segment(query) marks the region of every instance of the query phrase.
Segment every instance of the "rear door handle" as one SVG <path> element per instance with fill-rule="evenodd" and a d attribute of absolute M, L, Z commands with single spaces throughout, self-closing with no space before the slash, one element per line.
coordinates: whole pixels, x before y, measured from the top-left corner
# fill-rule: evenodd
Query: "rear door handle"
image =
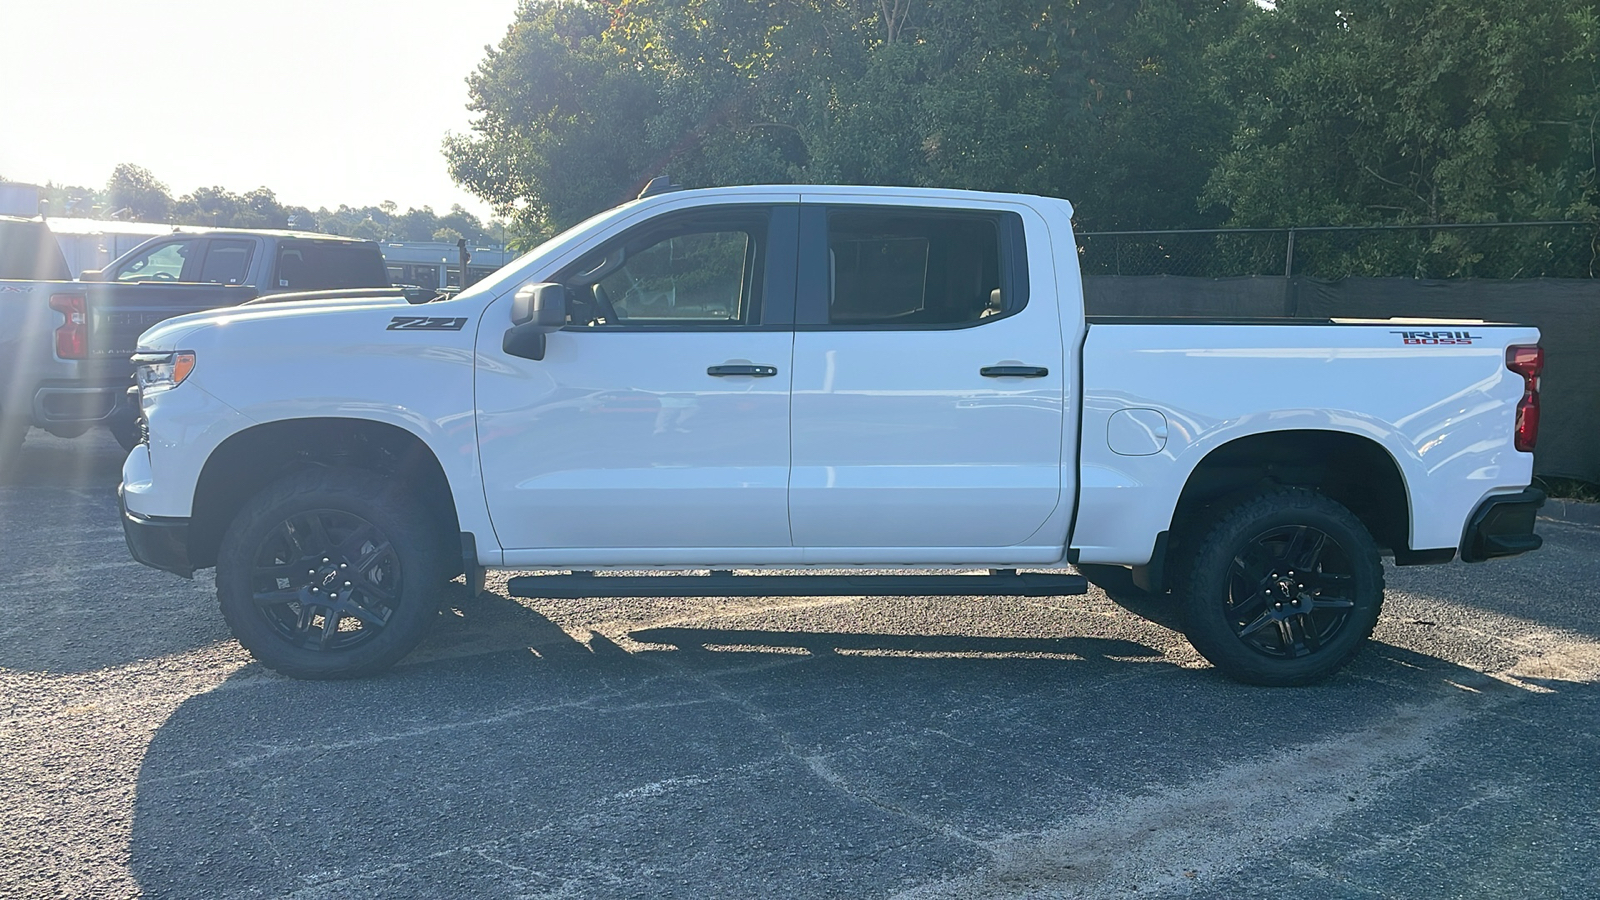
<path fill-rule="evenodd" d="M 1001 365 L 997 366 L 988 366 L 980 368 L 980 375 L 984 377 L 1020 377 L 1029 378 L 1046 377 L 1049 373 L 1048 368 L 1040 366 L 1010 365 Z"/>
<path fill-rule="evenodd" d="M 741 364 L 712 365 L 706 370 L 708 375 L 718 377 L 735 376 L 770 377 L 778 375 L 776 366 Z"/>

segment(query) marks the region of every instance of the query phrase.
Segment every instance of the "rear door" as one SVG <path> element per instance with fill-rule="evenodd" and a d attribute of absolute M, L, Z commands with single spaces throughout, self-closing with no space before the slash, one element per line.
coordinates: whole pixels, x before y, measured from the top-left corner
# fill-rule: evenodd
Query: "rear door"
<path fill-rule="evenodd" d="M 1030 281 L 1052 285 L 1047 253 L 1031 254 L 1025 231 L 1042 236 L 1044 223 L 1026 209 L 947 209 L 932 205 L 892 206 L 806 203 L 802 207 L 800 274 L 796 305 L 790 518 L 794 541 L 809 562 L 893 563 L 955 559 L 948 549 L 1065 545 L 1065 515 L 1052 516 L 1071 485 L 1063 481 L 1064 384 L 1062 334 L 1054 296 L 1030 297 Z M 983 559 L 1006 559 L 1006 553 L 988 552 Z"/>

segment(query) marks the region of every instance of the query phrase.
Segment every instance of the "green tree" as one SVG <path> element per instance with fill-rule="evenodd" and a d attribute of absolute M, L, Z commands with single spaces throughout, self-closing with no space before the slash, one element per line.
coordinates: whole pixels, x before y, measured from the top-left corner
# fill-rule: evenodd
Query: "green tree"
<path fill-rule="evenodd" d="M 1221 158 L 1204 193 L 1205 200 L 1226 208 L 1233 224 L 1255 226 L 1324 224 L 1429 223 L 1593 219 L 1600 213 L 1600 190 L 1596 178 L 1596 122 L 1600 120 L 1600 4 L 1592 0 L 1285 0 L 1215 48 L 1210 61 L 1223 96 L 1237 114 L 1232 149 Z M 1437 275 L 1508 274 L 1519 266 L 1491 237 L 1439 232 L 1417 252 L 1408 238 L 1361 259 L 1346 258 L 1332 269 L 1390 274 L 1407 270 Z"/>
<path fill-rule="evenodd" d="M 147 222 L 169 222 L 174 203 L 167 186 L 158 180 L 148 169 L 135 165 L 124 163 L 116 166 L 108 181 L 106 191 L 108 200 L 113 212 L 127 208 L 129 218 Z"/>
<path fill-rule="evenodd" d="M 1083 219 L 1106 225 L 1205 224 L 1195 200 L 1229 135 L 1226 107 L 1208 90 L 1203 51 L 1258 11 L 1251 2 L 1182 0 L 1063 2 L 1052 0 L 625 0 L 571 4 L 536 0 L 524 4 L 512 29 L 470 80 L 471 108 L 478 116 L 471 133 L 447 139 L 446 154 L 456 179 L 511 216 L 526 235 L 562 227 L 631 195 L 652 175 L 668 172 L 690 186 L 760 182 L 845 182 L 1020 190 L 1072 197 Z"/>

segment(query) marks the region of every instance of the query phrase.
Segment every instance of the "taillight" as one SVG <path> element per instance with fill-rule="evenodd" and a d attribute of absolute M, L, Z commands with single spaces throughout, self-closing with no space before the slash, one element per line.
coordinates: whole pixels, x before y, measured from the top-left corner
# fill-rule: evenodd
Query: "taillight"
<path fill-rule="evenodd" d="M 83 359 L 88 357 L 88 326 L 85 296 L 78 294 L 53 294 L 49 302 L 50 307 L 63 315 L 64 323 L 55 330 L 56 354 L 61 359 Z"/>
<path fill-rule="evenodd" d="M 1514 346 L 1507 349 L 1506 367 L 1524 378 L 1524 394 L 1517 407 L 1514 443 L 1516 450 L 1530 453 L 1535 447 L 1539 428 L 1540 408 L 1539 404 L 1540 378 L 1544 362 L 1544 350 L 1537 346 Z"/>

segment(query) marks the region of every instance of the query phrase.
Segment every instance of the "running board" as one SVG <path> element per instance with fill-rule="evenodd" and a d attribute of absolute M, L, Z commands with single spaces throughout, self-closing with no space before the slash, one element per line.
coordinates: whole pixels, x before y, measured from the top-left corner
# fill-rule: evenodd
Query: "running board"
<path fill-rule="evenodd" d="M 587 574 L 518 576 L 507 581 L 510 596 L 545 599 L 751 597 L 869 596 L 876 597 L 951 596 L 1003 596 L 1044 597 L 1083 594 L 1089 589 L 1087 579 L 1075 574 L 1001 572 L 987 575 L 735 575 L 723 572 L 702 575 L 610 576 Z"/>

